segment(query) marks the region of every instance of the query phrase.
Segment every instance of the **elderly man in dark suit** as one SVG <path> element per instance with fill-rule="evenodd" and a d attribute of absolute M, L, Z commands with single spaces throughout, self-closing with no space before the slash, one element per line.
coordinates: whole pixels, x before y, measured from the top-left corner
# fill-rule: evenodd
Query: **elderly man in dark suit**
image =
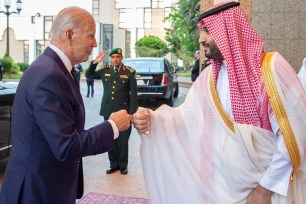
<path fill-rule="evenodd" d="M 104 89 L 102 102 L 101 104 L 100 115 L 105 117 L 104 118 L 106 121 L 112 113 L 121 109 L 126 110 L 130 114 L 134 114 L 137 110 L 138 105 L 137 96 L 137 89 L 136 74 L 134 69 L 129 67 L 122 64 L 123 57 L 121 48 L 115 48 L 110 51 L 109 55 L 111 59 L 112 65 L 110 66 L 103 65 L 102 68 L 95 71 L 97 66 L 99 62 L 103 61 L 104 57 L 106 53 L 102 52 L 93 60 L 88 69 L 88 75 L 96 79 L 102 79 Z M 120 133 L 119 137 L 115 140 L 115 144 L 114 149 L 108 152 L 110 163 L 110 168 L 106 172 L 107 174 L 111 174 L 119 170 L 121 174 L 126 175 L 128 172 L 127 165 L 128 167 L 128 141 L 130 136 L 131 130 L 131 126 L 129 129 Z"/>
<path fill-rule="evenodd" d="M 83 193 L 83 184 L 82 157 L 101 153 L 111 150 L 114 144 L 114 139 L 118 137 L 119 132 L 129 128 L 131 117 L 125 110 L 119 111 L 111 115 L 108 121 L 102 122 L 87 130 L 84 130 L 85 116 L 84 104 L 79 89 L 79 85 L 74 78 L 75 73 L 71 73 L 72 65 L 87 61 L 93 49 L 97 45 L 95 37 L 95 21 L 89 12 L 78 7 L 69 7 L 64 9 L 59 13 L 54 21 L 50 32 L 51 36 L 51 44 L 37 60 L 33 62 L 21 79 L 17 91 L 13 108 L 13 134 L 12 153 L 5 174 L 0 196 L 0 203 L 15 204 L 19 203 L 28 204 L 74 204 L 77 198 L 81 197 Z"/>

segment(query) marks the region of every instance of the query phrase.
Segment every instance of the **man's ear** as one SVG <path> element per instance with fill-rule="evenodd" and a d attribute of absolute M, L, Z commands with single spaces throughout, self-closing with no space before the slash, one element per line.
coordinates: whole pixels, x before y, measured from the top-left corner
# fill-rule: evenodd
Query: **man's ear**
<path fill-rule="evenodd" d="M 65 32 L 66 41 L 69 42 L 71 42 L 73 37 L 73 30 L 71 29 L 67 29 Z"/>

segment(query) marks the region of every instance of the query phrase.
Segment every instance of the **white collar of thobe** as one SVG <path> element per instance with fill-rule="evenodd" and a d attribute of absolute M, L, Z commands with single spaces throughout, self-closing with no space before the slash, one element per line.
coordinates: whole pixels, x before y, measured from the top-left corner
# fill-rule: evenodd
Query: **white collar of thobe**
<path fill-rule="evenodd" d="M 225 111 L 229 116 L 231 119 L 232 117 L 231 103 L 230 99 L 229 84 L 228 75 L 227 64 L 225 60 L 223 60 L 222 63 L 218 76 L 216 87 L 217 93 L 221 104 Z"/>

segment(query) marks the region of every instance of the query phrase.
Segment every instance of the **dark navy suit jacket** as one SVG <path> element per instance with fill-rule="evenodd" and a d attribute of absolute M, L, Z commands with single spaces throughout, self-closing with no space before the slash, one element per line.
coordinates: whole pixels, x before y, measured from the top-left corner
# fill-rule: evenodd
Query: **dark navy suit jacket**
<path fill-rule="evenodd" d="M 12 126 L 13 136 L 12 150 L 5 174 L 0 195 L 0 204 L 13 204 L 17 203 L 32 204 L 74 204 L 78 193 L 80 198 L 83 193 L 83 176 L 81 158 L 85 156 L 102 153 L 112 149 L 114 140 L 114 134 L 110 123 L 106 121 L 84 131 L 85 115 L 84 104 L 78 86 L 73 79 L 58 56 L 51 48 L 47 48 L 43 54 L 30 66 L 21 79 L 18 86 L 13 107 L 13 118 Z"/>

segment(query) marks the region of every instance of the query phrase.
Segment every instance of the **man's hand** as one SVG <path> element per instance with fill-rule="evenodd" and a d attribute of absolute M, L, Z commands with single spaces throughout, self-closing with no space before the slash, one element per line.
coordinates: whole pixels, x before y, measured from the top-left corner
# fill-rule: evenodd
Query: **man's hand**
<path fill-rule="evenodd" d="M 110 119 L 115 123 L 120 133 L 121 132 L 127 130 L 130 126 L 130 121 L 131 123 L 132 116 L 128 114 L 126 110 L 120 110 L 120 111 L 112 113 L 109 118 Z"/>
<path fill-rule="evenodd" d="M 94 60 L 93 63 L 96 64 L 104 60 L 104 58 L 107 52 L 105 51 L 101 51 L 98 55 Z"/>
<path fill-rule="evenodd" d="M 150 123 L 151 119 L 149 109 L 144 108 L 140 107 L 139 107 L 136 113 L 134 113 L 133 117 L 132 122 L 134 126 L 140 134 L 141 133 L 145 133 L 149 131 L 150 129 Z"/>
<path fill-rule="evenodd" d="M 273 192 L 265 188 L 258 184 L 251 192 L 247 198 L 246 203 L 247 204 L 271 204 L 271 197 L 273 193 Z"/>

